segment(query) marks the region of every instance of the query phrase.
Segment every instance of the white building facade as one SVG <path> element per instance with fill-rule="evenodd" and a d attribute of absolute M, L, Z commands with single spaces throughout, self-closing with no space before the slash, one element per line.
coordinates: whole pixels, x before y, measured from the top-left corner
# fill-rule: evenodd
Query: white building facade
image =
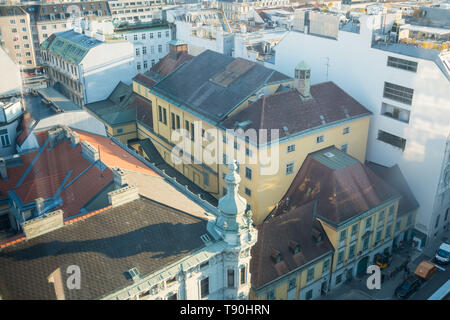
<path fill-rule="evenodd" d="M 127 27 L 116 29 L 115 33 L 134 45 L 134 55 L 136 70 L 136 72 L 144 72 L 148 70 L 162 58 L 169 53 L 169 43 L 173 38 L 173 29 L 167 24 L 160 24 L 156 25 L 152 25 L 136 27 Z"/>
<path fill-rule="evenodd" d="M 350 25 L 337 31 L 337 38 L 312 35 L 308 33 L 308 27 L 305 32 L 291 31 L 276 47 L 275 64 L 265 64 L 280 72 L 293 76 L 295 62 L 302 58 L 315 70 L 311 75 L 312 84 L 328 81 L 332 81 L 373 112 L 368 141 L 367 159 L 385 166 L 399 165 L 420 206 L 416 220 L 416 230 L 428 236 L 433 236 L 445 228 L 449 223 L 450 189 L 450 170 L 449 143 L 450 117 L 450 52 L 426 49 L 394 42 L 376 41 L 387 38 L 395 17 L 380 15 L 361 16 L 359 25 L 355 26 Z"/>
<path fill-rule="evenodd" d="M 17 128 L 19 124 L 19 119 L 23 114 L 23 109 L 21 101 L 19 98 L 14 97 L 7 101 L 0 101 L 0 157 L 6 157 L 11 156 L 16 153 L 15 147 L 15 143 L 17 136 Z"/>
<path fill-rule="evenodd" d="M 107 41 L 105 36 L 88 30 L 76 29 L 56 34 L 54 38 L 45 41 L 41 46 L 42 55 L 45 63 L 49 85 L 53 86 L 59 82 L 63 94 L 75 102 L 78 106 L 106 99 L 117 85 L 121 81 L 127 84 L 131 84 L 132 79 L 136 74 L 136 63 L 134 59 L 134 46 L 127 41 Z M 64 52 L 61 48 L 68 48 Z"/>
<path fill-rule="evenodd" d="M 109 3 L 111 14 L 116 23 L 126 22 L 130 23 L 143 22 L 150 22 L 154 20 L 162 20 L 162 7 L 164 4 L 164 2 L 160 0 L 142 1 L 118 0 L 110 0 Z"/>

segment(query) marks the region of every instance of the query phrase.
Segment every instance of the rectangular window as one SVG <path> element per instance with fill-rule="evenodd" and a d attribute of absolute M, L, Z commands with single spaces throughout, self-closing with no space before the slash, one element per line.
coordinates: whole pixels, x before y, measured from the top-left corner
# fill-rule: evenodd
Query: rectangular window
<path fill-rule="evenodd" d="M 406 144 L 406 139 L 397 136 L 386 132 L 381 130 L 378 130 L 378 135 L 377 139 L 380 141 L 387 143 L 402 150 L 402 152 L 405 148 Z"/>
<path fill-rule="evenodd" d="M 350 127 L 344 127 L 343 129 L 343 133 L 341 134 L 345 135 L 349 133 L 350 133 Z"/>
<path fill-rule="evenodd" d="M 248 157 L 252 157 L 252 151 L 248 148 L 246 148 L 246 154 Z"/>
<path fill-rule="evenodd" d="M 363 242 L 363 246 L 362 250 L 364 251 L 368 249 L 369 247 L 369 242 L 370 238 L 368 237 L 366 238 L 365 238 Z"/>
<path fill-rule="evenodd" d="M 146 39 L 145 34 L 142 34 L 141 37 L 142 40 L 145 40 Z"/>
<path fill-rule="evenodd" d="M 252 172 L 251 168 L 246 167 L 245 170 L 245 177 L 250 180 L 252 179 Z"/>
<path fill-rule="evenodd" d="M 136 56 L 139 56 L 140 54 L 140 49 L 138 48 L 135 49 L 136 52 Z"/>
<path fill-rule="evenodd" d="M 244 266 L 243 265 L 240 269 L 240 283 L 241 285 L 246 283 L 246 267 Z"/>
<path fill-rule="evenodd" d="M 147 50 L 146 46 L 143 46 L 142 49 L 142 54 L 145 55 L 147 54 Z"/>
<path fill-rule="evenodd" d="M 175 118 L 175 114 L 173 113 L 171 113 L 171 120 L 172 126 L 172 130 L 175 130 L 176 129 Z"/>
<path fill-rule="evenodd" d="M 309 269 L 308 268 L 307 275 L 307 283 L 308 283 L 314 280 L 314 276 L 315 268 L 313 267 Z"/>
<path fill-rule="evenodd" d="M 405 70 L 413 72 L 417 72 L 417 69 L 418 63 L 416 62 L 388 56 L 387 65 L 388 66 Z"/>
<path fill-rule="evenodd" d="M 141 63 L 139 62 L 137 62 L 137 70 L 140 70 L 141 68 Z"/>
<path fill-rule="evenodd" d="M 342 231 L 341 230 L 340 237 L 340 242 L 345 242 L 347 237 L 347 231 L 346 229 Z"/>
<path fill-rule="evenodd" d="M 385 213 L 384 209 L 382 212 L 380 212 L 378 219 L 378 224 L 380 225 L 384 223 Z"/>
<path fill-rule="evenodd" d="M 336 285 L 340 283 L 342 280 L 342 274 L 338 275 L 336 278 L 336 282 L 335 280 Z"/>
<path fill-rule="evenodd" d="M 162 45 L 158 45 L 158 52 L 161 53 L 162 53 Z"/>
<path fill-rule="evenodd" d="M 207 277 L 202 280 L 201 281 L 201 298 L 204 298 L 208 296 L 209 294 L 209 277 Z"/>
<path fill-rule="evenodd" d="M 372 226 L 372 217 L 369 217 L 366 221 L 365 225 L 365 229 L 366 231 L 370 229 Z"/>
<path fill-rule="evenodd" d="M 294 171 L 294 162 L 292 162 L 287 164 L 286 165 L 286 175 L 289 175 L 293 173 Z"/>
<path fill-rule="evenodd" d="M 316 143 L 322 143 L 324 141 L 324 137 L 325 136 L 321 135 L 317 137 L 316 138 Z"/>
<path fill-rule="evenodd" d="M 341 151 L 345 152 L 346 154 L 348 151 L 348 144 L 344 144 L 342 145 L 341 146 Z"/>
<path fill-rule="evenodd" d="M 161 32 L 158 32 L 158 38 L 161 38 Z"/>
<path fill-rule="evenodd" d="M 375 242 L 377 243 L 380 242 L 381 238 L 382 231 L 380 230 L 379 231 L 378 230 L 376 234 L 376 238 Z"/>
<path fill-rule="evenodd" d="M 169 31 L 166 31 L 165 34 L 165 35 L 168 39 L 169 35 Z"/>
<path fill-rule="evenodd" d="M 0 137 L 2 145 L 2 147 L 6 147 L 11 145 L 8 133 L 6 129 L 2 129 L 4 130 L 1 130 Z"/>
<path fill-rule="evenodd" d="M 338 254 L 337 265 L 339 265 L 343 263 L 344 257 L 345 249 L 341 250 Z"/>
<path fill-rule="evenodd" d="M 227 274 L 227 280 L 228 288 L 233 288 L 234 286 L 234 270 L 232 269 L 228 269 Z"/>
<path fill-rule="evenodd" d="M 392 230 L 392 226 L 391 224 L 386 227 L 386 231 L 385 238 L 388 239 L 391 237 Z"/>
<path fill-rule="evenodd" d="M 176 115 L 176 129 L 180 129 L 180 119 L 179 115 Z"/>
<path fill-rule="evenodd" d="M 162 122 L 162 107 L 160 106 L 158 106 L 159 112 L 159 122 Z"/>
<path fill-rule="evenodd" d="M 267 296 L 267 300 L 274 300 L 275 298 L 275 294 L 273 289 L 269 291 L 268 290 Z"/>
<path fill-rule="evenodd" d="M 383 102 L 382 105 L 381 114 L 388 117 L 392 118 L 405 123 L 409 123 L 410 115 L 410 111 L 405 109 L 394 106 Z"/>
<path fill-rule="evenodd" d="M 324 275 L 328 273 L 329 272 L 330 264 L 330 259 L 326 259 L 323 263 L 322 270 L 322 275 Z"/>
<path fill-rule="evenodd" d="M 148 68 L 148 63 L 145 59 L 143 63 L 143 68 L 146 69 Z"/>
<path fill-rule="evenodd" d="M 238 142 L 236 140 L 234 143 L 234 148 L 237 150 L 239 150 L 240 146 Z"/>
<path fill-rule="evenodd" d="M 209 186 L 209 174 L 205 172 L 203 174 L 203 183 L 205 186 Z"/>
<path fill-rule="evenodd" d="M 290 153 L 295 151 L 295 144 L 291 144 L 293 145 L 288 145 L 287 148 L 287 153 Z"/>
<path fill-rule="evenodd" d="M 138 40 L 138 36 L 136 35 L 135 34 L 133 38 L 135 42 L 136 41 Z"/>
<path fill-rule="evenodd" d="M 414 90 L 409 88 L 397 85 L 387 82 L 385 82 L 383 96 L 390 99 L 403 103 L 410 105 L 412 104 L 412 101 Z"/>
<path fill-rule="evenodd" d="M 250 198 L 251 196 L 251 190 L 250 189 L 246 187 L 245 190 L 245 194 L 249 196 Z"/>
<path fill-rule="evenodd" d="M 163 121 L 166 126 L 167 124 L 167 112 L 165 108 L 163 108 L 163 120 L 165 121 Z"/>
<path fill-rule="evenodd" d="M 293 278 L 289 280 L 288 285 L 288 291 L 292 290 L 296 288 L 296 280 L 297 279 Z"/>
<path fill-rule="evenodd" d="M 389 207 L 388 218 L 388 220 L 391 220 L 393 217 L 394 211 L 394 207 L 393 205 Z"/>
<path fill-rule="evenodd" d="M 348 260 L 352 259 L 354 257 L 356 244 L 355 243 L 351 245 L 349 249 Z"/>
<path fill-rule="evenodd" d="M 150 39 L 154 38 L 153 37 L 153 33 L 150 33 Z"/>

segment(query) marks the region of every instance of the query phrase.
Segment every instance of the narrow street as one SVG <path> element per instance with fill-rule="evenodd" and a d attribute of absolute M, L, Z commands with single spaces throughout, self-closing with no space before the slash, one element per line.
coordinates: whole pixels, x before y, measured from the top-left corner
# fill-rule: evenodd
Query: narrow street
<path fill-rule="evenodd" d="M 394 294 L 396 287 L 401 284 L 404 278 L 404 273 L 401 271 L 392 278 L 384 281 L 381 285 L 381 289 L 375 289 L 371 290 L 367 288 L 366 283 L 369 276 L 365 276 L 360 279 L 356 278 L 349 282 L 344 284 L 325 297 L 321 297 L 321 300 L 399 300 Z M 425 260 L 432 261 L 436 250 L 444 239 L 450 235 L 449 230 L 436 239 L 433 239 L 423 251 L 421 252 L 411 250 L 399 253 L 395 253 L 392 258 L 391 265 L 400 263 L 407 255 L 411 255 L 411 262 L 407 265 L 413 273 L 419 263 Z M 409 297 L 408 300 L 426 300 L 444 284 L 450 279 L 450 265 L 443 266 L 437 265 L 438 269 L 432 278 L 421 284 L 420 288 Z"/>

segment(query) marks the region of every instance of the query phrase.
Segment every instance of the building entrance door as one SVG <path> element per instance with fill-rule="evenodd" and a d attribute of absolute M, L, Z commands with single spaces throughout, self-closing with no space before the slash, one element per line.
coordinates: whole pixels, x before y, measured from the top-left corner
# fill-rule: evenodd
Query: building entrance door
<path fill-rule="evenodd" d="M 369 256 L 365 256 L 367 257 L 362 258 L 359 262 L 357 266 L 357 274 L 358 276 L 362 276 L 362 275 L 366 274 L 367 270 L 368 260 L 369 262 Z"/>

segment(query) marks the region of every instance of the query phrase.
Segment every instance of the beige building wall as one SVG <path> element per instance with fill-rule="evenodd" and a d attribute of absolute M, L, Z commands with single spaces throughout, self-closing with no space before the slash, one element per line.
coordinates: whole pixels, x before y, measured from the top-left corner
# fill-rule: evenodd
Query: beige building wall
<path fill-rule="evenodd" d="M 36 61 L 33 40 L 31 30 L 30 16 L 20 7 L 15 7 L 14 15 L 10 15 L 0 16 L 0 30 L 2 43 L 10 57 L 23 69 L 31 69 L 36 67 Z M 6 11 L 6 8 L 1 9 Z"/>

